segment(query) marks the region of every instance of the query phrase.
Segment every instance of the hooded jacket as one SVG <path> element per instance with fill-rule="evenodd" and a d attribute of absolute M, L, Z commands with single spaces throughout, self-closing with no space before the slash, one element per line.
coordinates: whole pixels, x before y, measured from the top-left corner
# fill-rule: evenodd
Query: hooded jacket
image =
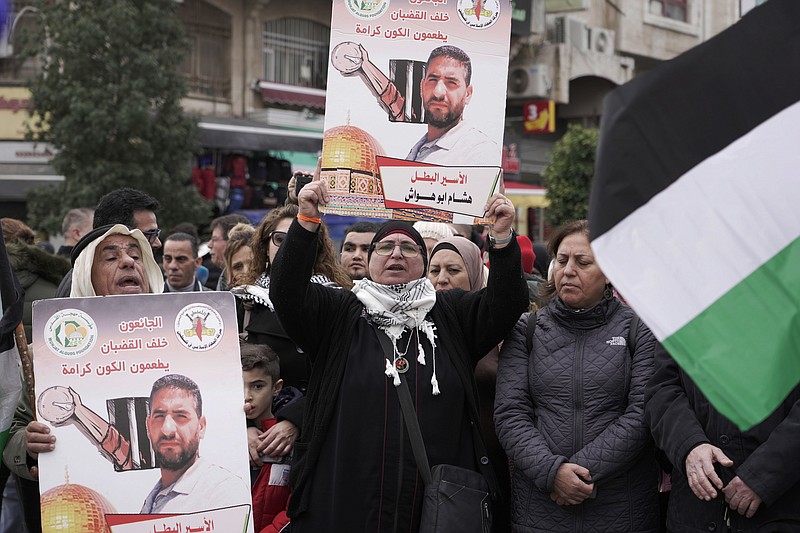
<path fill-rule="evenodd" d="M 634 312 L 615 298 L 604 299 L 594 307 L 579 311 L 572 310 L 556 297 L 538 313 L 531 354 L 527 350 L 527 318 L 522 318 L 507 338 L 500 355 L 495 406 L 495 423 L 499 439 L 513 463 L 512 486 L 512 521 L 515 532 L 655 532 L 658 513 L 657 471 L 650 434 L 644 418 L 644 389 L 653 371 L 654 336 L 642 323 L 637 330 L 635 348 L 632 355 L 627 346 L 628 331 Z M 579 505 L 559 506 L 550 499 L 558 469 L 565 461 L 588 468 L 596 492 Z"/>
<path fill-rule="evenodd" d="M 58 285 L 62 278 L 69 270 L 69 262 L 62 257 L 50 254 L 36 247 L 17 242 L 7 244 L 7 250 L 11 265 L 21 285 L 25 291 L 25 300 L 23 316 L 23 321 L 26 337 L 29 343 L 32 341 L 32 306 L 34 301 L 51 298 L 55 296 Z"/>

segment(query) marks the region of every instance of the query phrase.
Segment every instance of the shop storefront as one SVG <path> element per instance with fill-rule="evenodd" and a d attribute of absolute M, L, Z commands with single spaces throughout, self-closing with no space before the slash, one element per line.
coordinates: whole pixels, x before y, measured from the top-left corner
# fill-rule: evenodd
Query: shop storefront
<path fill-rule="evenodd" d="M 200 153 L 195 155 L 192 164 L 192 178 L 203 196 L 215 202 L 216 214 L 229 213 L 244 210 L 259 211 L 281 205 L 286 198 L 288 182 L 293 171 L 299 170 L 311 172 L 315 169 L 317 156 L 322 146 L 322 132 L 274 127 L 256 120 L 222 117 L 201 117 L 198 122 Z"/>
<path fill-rule="evenodd" d="M 544 242 L 547 237 L 547 230 L 544 220 L 544 210 L 550 204 L 546 196 L 546 188 L 516 181 L 505 180 L 505 194 L 512 202 L 517 210 L 517 233 L 528 235 L 534 242 Z"/>
<path fill-rule="evenodd" d="M 0 213 L 4 216 L 19 218 L 25 218 L 25 205 L 27 192 L 35 188 L 63 182 L 64 177 L 57 174 L 49 164 L 55 152 L 50 145 L 25 141 L 26 124 L 30 102 L 30 92 L 24 87 L 7 86 L 0 88 Z"/>

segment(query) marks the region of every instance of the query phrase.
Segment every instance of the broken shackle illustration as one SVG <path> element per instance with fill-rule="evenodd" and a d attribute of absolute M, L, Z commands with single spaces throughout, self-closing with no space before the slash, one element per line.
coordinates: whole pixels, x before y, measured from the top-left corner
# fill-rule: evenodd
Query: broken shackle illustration
<path fill-rule="evenodd" d="M 425 75 L 426 62 L 422 61 L 403 59 L 389 59 L 389 77 L 369 60 L 368 52 L 363 46 L 351 41 L 345 41 L 335 46 L 331 53 L 331 63 L 344 77 L 359 76 L 365 84 L 377 98 L 380 105 L 387 113 L 391 122 L 425 123 L 421 91 L 421 83 Z"/>

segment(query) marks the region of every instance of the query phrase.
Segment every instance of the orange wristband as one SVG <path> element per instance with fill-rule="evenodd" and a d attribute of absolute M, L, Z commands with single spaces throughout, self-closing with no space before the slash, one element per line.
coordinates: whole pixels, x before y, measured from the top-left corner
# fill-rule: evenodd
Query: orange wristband
<path fill-rule="evenodd" d="M 317 224 L 321 224 L 321 218 L 308 217 L 301 214 L 297 214 L 297 219 L 308 222 Z"/>

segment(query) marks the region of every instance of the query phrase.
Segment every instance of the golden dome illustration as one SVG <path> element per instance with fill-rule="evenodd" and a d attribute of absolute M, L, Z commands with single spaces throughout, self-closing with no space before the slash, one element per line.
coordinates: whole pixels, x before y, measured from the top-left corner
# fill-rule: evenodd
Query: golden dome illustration
<path fill-rule="evenodd" d="M 378 170 L 375 155 L 385 155 L 384 149 L 376 139 L 367 132 L 357 127 L 349 125 L 349 119 L 346 125 L 329 128 L 324 134 L 322 161 L 322 168 L 345 168 L 368 173 L 377 176 Z"/>
<path fill-rule="evenodd" d="M 90 533 L 112 533 L 105 519 L 105 514 L 112 514 L 117 512 L 113 506 L 104 496 L 90 488 L 77 484 L 70 484 L 68 480 L 65 484 L 51 488 L 41 495 L 42 533 L 61 532 Z"/>

